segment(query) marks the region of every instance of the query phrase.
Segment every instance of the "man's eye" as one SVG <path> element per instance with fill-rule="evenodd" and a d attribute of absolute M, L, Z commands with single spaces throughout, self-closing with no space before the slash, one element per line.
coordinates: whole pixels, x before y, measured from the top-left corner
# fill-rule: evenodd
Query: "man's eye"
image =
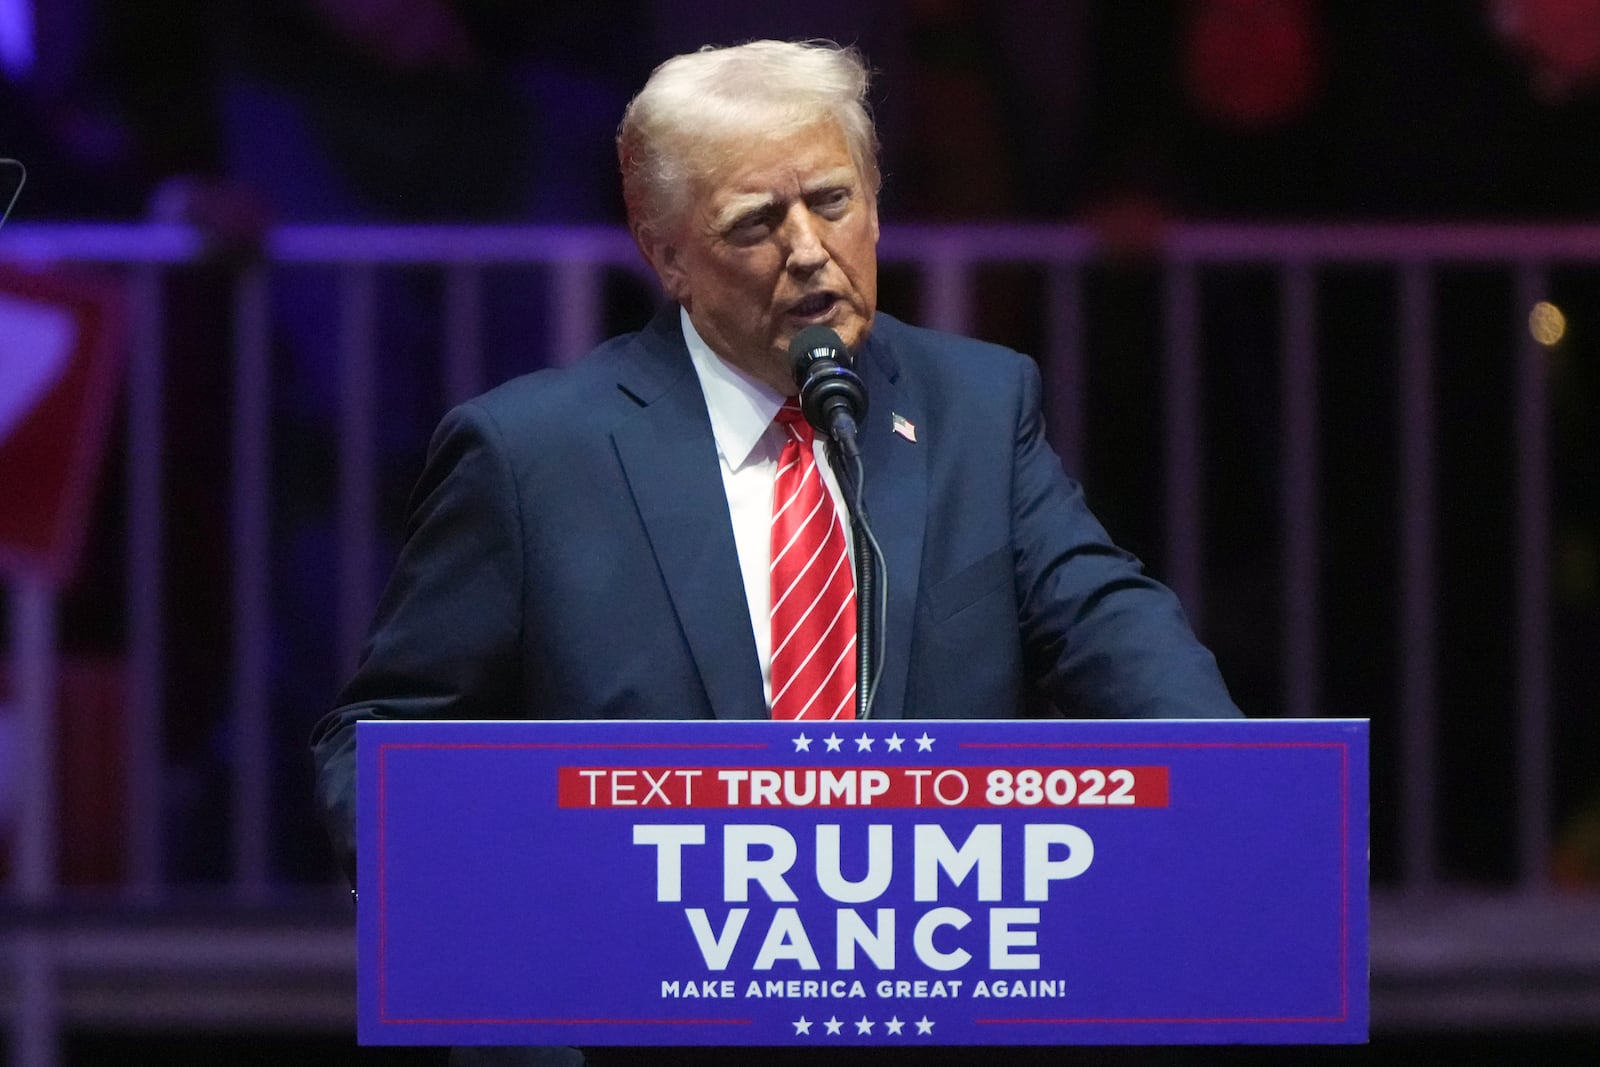
<path fill-rule="evenodd" d="M 819 195 L 814 202 L 817 208 L 824 211 L 839 211 L 846 207 L 851 199 L 849 191 L 845 189 L 827 190 Z"/>
<path fill-rule="evenodd" d="M 755 240 L 761 238 L 769 231 L 771 224 L 771 219 L 764 213 L 742 217 L 734 221 L 727 231 L 727 237 L 735 242 Z"/>

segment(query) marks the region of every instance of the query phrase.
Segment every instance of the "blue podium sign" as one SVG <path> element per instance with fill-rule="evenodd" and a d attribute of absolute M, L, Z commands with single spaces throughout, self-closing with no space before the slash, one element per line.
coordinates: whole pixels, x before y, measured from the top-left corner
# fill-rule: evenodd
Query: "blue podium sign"
<path fill-rule="evenodd" d="M 359 725 L 359 1040 L 366 1044 L 879 1046 L 1359 1042 L 1367 1039 L 1367 724 L 1363 721 L 899 721 L 859 723 L 681 722 L 364 722 Z"/>

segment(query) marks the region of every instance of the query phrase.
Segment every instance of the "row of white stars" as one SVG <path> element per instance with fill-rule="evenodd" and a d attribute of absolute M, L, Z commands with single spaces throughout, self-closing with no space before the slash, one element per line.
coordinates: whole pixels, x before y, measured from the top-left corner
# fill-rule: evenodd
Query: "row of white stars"
<path fill-rule="evenodd" d="M 892 1017 L 883 1023 L 887 1035 L 900 1035 L 907 1022 Z M 870 1035 L 876 1022 L 864 1016 L 853 1023 L 858 1035 Z M 920 1035 L 930 1035 L 935 1024 L 925 1014 L 922 1019 L 910 1023 L 916 1027 L 916 1033 Z M 840 1035 L 845 1024 L 835 1016 L 822 1022 L 828 1035 Z M 814 1021 L 802 1016 L 793 1022 L 797 1035 L 810 1035 Z"/>
<path fill-rule="evenodd" d="M 887 751 L 892 752 L 901 752 L 904 744 L 908 741 L 914 741 L 919 752 L 931 752 L 936 740 L 924 732 L 919 738 L 902 738 L 896 733 L 884 739 Z M 818 738 L 825 744 L 827 752 L 840 752 L 842 745 L 847 738 L 842 738 L 835 732 L 824 738 Z M 858 752 L 871 752 L 875 738 L 870 735 L 864 734 L 853 739 Z M 803 733 L 792 739 L 797 752 L 810 752 L 813 738 Z"/>

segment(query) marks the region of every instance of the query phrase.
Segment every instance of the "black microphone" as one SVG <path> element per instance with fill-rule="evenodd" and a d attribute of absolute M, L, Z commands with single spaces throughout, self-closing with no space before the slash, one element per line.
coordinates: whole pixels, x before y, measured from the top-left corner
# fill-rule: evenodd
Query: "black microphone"
<path fill-rule="evenodd" d="M 863 383 L 852 367 L 852 360 L 837 333 L 828 327 L 818 325 L 804 328 L 791 340 L 790 357 L 794 379 L 800 390 L 799 403 L 808 423 L 834 440 L 848 459 L 859 459 L 859 450 L 856 439 L 858 421 L 864 417 L 867 409 L 867 394 Z"/>
<path fill-rule="evenodd" d="M 793 376 L 799 388 L 799 404 L 809 424 L 830 437 L 839 448 L 831 457 L 839 471 L 853 520 L 857 601 L 857 719 L 870 719 L 883 665 L 877 646 L 887 625 L 888 575 L 880 546 L 871 529 L 864 497 L 864 470 L 856 437 L 858 423 L 867 411 L 867 392 L 861 379 L 853 369 L 853 361 L 836 331 L 820 325 L 806 327 L 793 338 L 789 349 Z M 840 453 L 848 462 L 840 464 Z"/>

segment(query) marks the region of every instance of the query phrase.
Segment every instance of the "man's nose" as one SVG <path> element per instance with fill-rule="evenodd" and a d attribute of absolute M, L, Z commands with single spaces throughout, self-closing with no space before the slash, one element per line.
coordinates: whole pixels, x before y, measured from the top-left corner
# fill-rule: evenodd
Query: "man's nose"
<path fill-rule="evenodd" d="M 787 270 L 797 274 L 806 275 L 814 273 L 826 264 L 829 254 L 822 242 L 816 226 L 816 220 L 803 205 L 797 205 L 785 221 L 788 244 Z"/>

